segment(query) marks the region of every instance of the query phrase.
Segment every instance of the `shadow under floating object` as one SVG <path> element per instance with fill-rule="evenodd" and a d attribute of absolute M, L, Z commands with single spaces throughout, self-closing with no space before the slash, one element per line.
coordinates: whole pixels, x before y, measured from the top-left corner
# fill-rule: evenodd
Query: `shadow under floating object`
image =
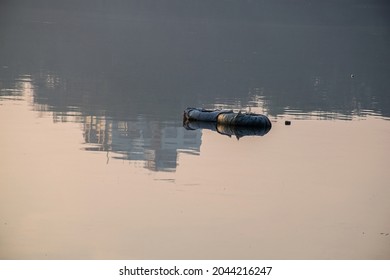
<path fill-rule="evenodd" d="M 183 121 L 183 125 L 187 130 L 203 129 L 207 129 L 215 131 L 223 135 L 231 136 L 234 135 L 238 139 L 244 136 L 263 136 L 269 132 L 272 126 L 271 122 L 265 115 L 249 113 L 242 113 L 240 112 L 236 113 L 231 110 L 211 110 L 196 108 L 187 108 L 184 112 Z"/>

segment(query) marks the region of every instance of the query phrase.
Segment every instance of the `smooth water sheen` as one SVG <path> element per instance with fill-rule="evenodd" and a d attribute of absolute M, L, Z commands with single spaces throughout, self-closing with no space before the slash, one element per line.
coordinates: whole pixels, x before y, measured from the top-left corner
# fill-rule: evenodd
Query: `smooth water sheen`
<path fill-rule="evenodd" d="M 390 60 L 389 5 L 374 1 L 349 1 L 348 5 L 335 3 L 310 5 L 303 1 L 292 5 L 285 1 L 213 1 L 202 3 L 198 1 L 121 1 L 33 1 L 16 0 L 0 3 L 0 259 L 390 259 L 390 253 L 390 121 Z M 246 135 L 222 127 L 202 126 L 185 129 L 182 124 L 183 110 L 187 107 L 223 108 L 266 114 L 272 122 L 272 129 L 263 136 Z"/>

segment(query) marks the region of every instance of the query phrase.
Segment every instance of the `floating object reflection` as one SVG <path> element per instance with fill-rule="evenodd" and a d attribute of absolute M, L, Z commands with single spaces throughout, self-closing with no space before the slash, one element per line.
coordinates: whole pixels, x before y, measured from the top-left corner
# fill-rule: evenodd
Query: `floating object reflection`
<path fill-rule="evenodd" d="M 188 121 L 183 124 L 184 128 L 188 130 L 204 129 L 208 129 L 230 137 L 234 136 L 239 139 L 245 136 L 263 136 L 269 132 L 270 127 L 265 128 L 265 127 L 261 128 L 249 127 L 243 127 L 231 126 L 222 124 L 218 124 L 210 122 L 192 121 Z"/>

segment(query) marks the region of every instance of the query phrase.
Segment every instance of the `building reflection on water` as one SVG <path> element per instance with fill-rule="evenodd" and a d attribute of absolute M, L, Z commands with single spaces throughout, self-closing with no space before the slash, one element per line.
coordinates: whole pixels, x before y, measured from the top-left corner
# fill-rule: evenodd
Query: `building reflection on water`
<path fill-rule="evenodd" d="M 89 151 L 107 152 L 109 155 L 107 159 L 119 159 L 128 161 L 138 166 L 154 171 L 172 172 L 176 170 L 178 154 L 183 153 L 198 155 L 200 150 L 202 130 L 190 131 L 184 129 L 180 122 L 170 121 L 160 121 L 148 118 L 144 116 L 127 114 L 127 118 L 132 120 L 121 120 L 115 117 L 102 114 L 101 110 L 92 111 L 75 105 L 62 104 L 63 98 L 53 104 L 46 99 L 44 103 L 37 97 L 41 94 L 46 94 L 52 99 L 59 92 L 66 96 L 59 88 L 49 82 L 54 80 L 47 78 L 44 83 L 31 75 L 22 75 L 1 84 L 0 93 L 0 101 L 11 100 L 25 100 L 38 113 L 38 117 L 46 117 L 49 112 L 54 123 L 72 122 L 81 124 L 84 141 L 84 150 Z M 87 111 L 96 114 L 89 114 Z"/>
<path fill-rule="evenodd" d="M 201 131 L 186 131 L 182 127 L 156 122 L 151 122 L 139 117 L 136 121 L 121 121 L 113 120 L 105 117 L 89 116 L 85 116 L 83 122 L 83 133 L 85 141 L 89 145 L 84 150 L 93 151 L 105 151 L 114 153 L 109 158 L 121 159 L 130 161 L 136 164 L 142 164 L 143 167 L 153 171 L 175 171 L 177 162 L 178 152 L 182 153 L 199 154 L 201 142 Z"/>
<path fill-rule="evenodd" d="M 0 91 L 1 99 L 21 100 L 26 98 L 35 112 L 42 116 L 48 111 L 55 122 L 71 122 L 80 123 L 85 144 L 83 149 L 87 151 L 107 152 L 107 163 L 111 159 L 125 160 L 140 167 L 153 171 L 176 171 L 179 153 L 188 153 L 196 155 L 200 153 L 202 130 L 209 127 L 192 128 L 188 130 L 183 128 L 181 121 L 182 104 L 192 104 L 185 95 L 176 94 L 173 99 L 185 101 L 170 104 L 152 103 L 155 98 L 153 89 L 148 90 L 151 94 L 138 95 L 129 90 L 129 86 L 126 82 L 120 89 L 115 88 L 119 83 L 97 81 L 85 79 L 81 85 L 76 84 L 73 79 L 66 79 L 51 73 L 30 74 L 18 74 L 8 77 L 4 75 Z M 388 119 L 384 112 L 388 107 L 377 109 L 376 105 L 385 103 L 376 102 L 376 95 L 365 86 L 350 91 L 342 85 L 337 84 L 335 92 L 347 92 L 342 98 L 330 98 L 333 93 L 328 90 L 329 85 L 326 80 L 317 78 L 314 91 L 310 89 L 306 92 L 313 92 L 312 99 L 304 98 L 295 98 L 303 103 L 289 107 L 273 102 L 272 90 L 265 88 L 253 88 L 245 98 L 235 98 L 232 103 L 225 102 L 227 99 L 218 99 L 214 97 L 200 96 L 206 106 L 235 109 L 248 107 L 254 109 L 262 110 L 273 119 L 287 115 L 291 118 L 308 119 L 314 118 L 327 119 L 340 119 L 351 120 L 356 117 L 363 117 L 367 115 L 376 115 Z M 317 91 L 325 95 L 322 102 L 318 102 Z M 104 82 L 108 84 L 110 91 L 103 87 Z M 347 86 L 355 86 L 355 82 L 351 81 Z M 8 69 L 2 69 L 3 74 L 9 73 Z M 233 133 L 238 138 L 243 136 L 239 133 Z M 215 126 L 210 129 L 216 131 Z M 295 92 L 291 91 L 293 98 Z"/>
<path fill-rule="evenodd" d="M 33 1 L 19 0 L 2 3 L 0 22 L 0 99 L 20 100 L 29 95 L 34 110 L 42 114 L 49 111 L 55 122 L 76 122 L 82 124 L 86 150 L 108 152 L 111 158 L 128 160 L 151 170 L 175 171 L 178 153 L 184 152 L 199 154 L 202 130 L 185 130 L 181 124 L 181 113 L 187 106 L 241 109 L 251 109 L 256 113 L 264 113 L 274 119 L 288 117 L 298 119 L 350 119 L 372 115 L 386 119 L 390 117 L 389 73 L 390 45 L 388 13 L 390 5 L 381 5 L 367 1 L 367 8 L 362 8 L 361 1 L 320 6 L 303 3 L 291 6 L 295 13 L 285 13 L 283 5 L 261 1 L 212 1 L 199 5 L 198 1 L 168 1 L 163 4 L 146 4 L 142 1 L 98 1 L 82 1 Z"/>

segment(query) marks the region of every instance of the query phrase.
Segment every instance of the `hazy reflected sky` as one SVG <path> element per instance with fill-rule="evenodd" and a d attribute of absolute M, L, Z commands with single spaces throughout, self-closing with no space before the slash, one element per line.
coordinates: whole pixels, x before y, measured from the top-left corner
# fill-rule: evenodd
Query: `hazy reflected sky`
<path fill-rule="evenodd" d="M 315 120 L 293 121 L 292 126 L 285 126 L 283 122 L 274 122 L 271 132 L 264 137 L 245 137 L 239 140 L 221 136 L 210 130 L 203 130 L 199 155 L 178 153 L 176 172 L 154 172 L 147 168 L 142 161 L 113 160 L 113 154 L 82 151 L 85 145 L 79 124 L 73 122 L 53 123 L 51 118 L 39 117 L 24 100 L 3 103 L 0 113 L 1 119 L 13 120 L 0 122 L 1 131 L 7 136 L 0 139 L 1 164 L 0 175 L 0 205 L 1 259 L 388 259 L 390 246 L 388 217 L 390 213 L 388 200 L 389 194 L 389 129 L 388 122 L 372 117 L 359 121 L 321 121 Z"/>

